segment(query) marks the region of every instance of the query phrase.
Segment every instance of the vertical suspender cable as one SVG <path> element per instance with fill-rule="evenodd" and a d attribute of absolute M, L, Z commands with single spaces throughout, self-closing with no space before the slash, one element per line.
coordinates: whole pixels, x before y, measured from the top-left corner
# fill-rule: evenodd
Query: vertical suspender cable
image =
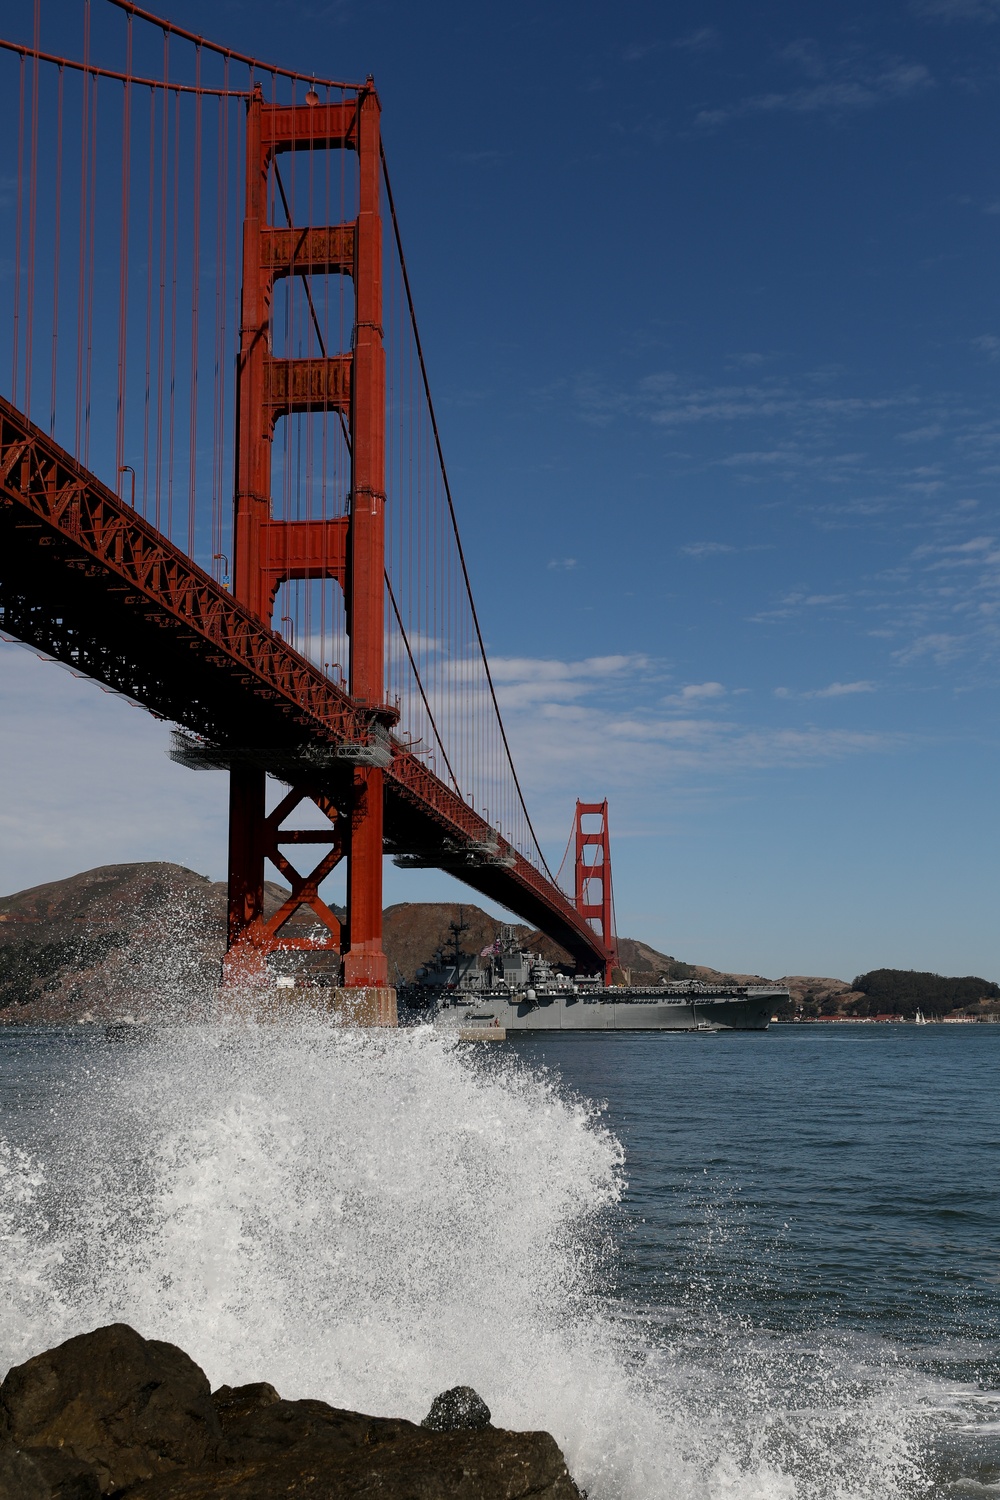
<path fill-rule="evenodd" d="M 196 545 L 196 506 L 199 333 L 200 293 L 201 185 L 202 133 L 202 96 L 199 91 L 194 97 L 195 125 L 194 132 L 191 317 L 191 349 L 188 435 L 189 449 L 187 553 L 194 558 Z M 195 71 L 196 87 L 200 88 L 202 52 L 200 42 L 195 50 Z"/>
<path fill-rule="evenodd" d="M 165 378 L 167 245 L 167 188 L 169 157 L 169 93 L 164 86 L 162 106 L 160 161 L 160 206 L 159 215 L 160 231 L 157 353 L 158 373 L 156 404 L 155 507 L 155 523 L 158 529 L 163 529 L 161 505 L 163 492 Z M 169 35 L 165 32 L 163 57 L 164 85 L 169 80 Z"/>
<path fill-rule="evenodd" d="M 125 420 L 129 249 L 130 190 L 131 110 L 132 84 L 127 80 L 123 85 L 121 210 L 118 363 L 118 381 L 115 454 L 116 474 L 116 488 L 123 477 Z M 132 75 L 132 16 L 127 14 L 126 73 Z"/>
<path fill-rule="evenodd" d="M 318 429 L 324 441 L 329 417 L 324 411 L 318 414 L 308 414 L 305 418 L 306 438 L 304 511 L 306 520 L 313 520 L 313 486 L 315 435 Z M 297 644 L 302 654 L 315 656 L 313 645 L 313 601 L 317 584 L 308 579 L 302 586 L 305 598 L 304 603 L 303 641 Z M 316 165 L 312 125 L 311 123 L 308 162 L 307 222 L 311 227 L 315 222 L 314 204 L 316 193 Z M 311 326 L 307 323 L 307 354 L 313 358 L 314 350 Z M 312 241 L 310 237 L 307 270 L 312 273 Z M 324 282 L 324 298 L 328 295 Z M 318 586 L 322 592 L 324 585 L 320 582 Z M 314 118 L 311 111 L 310 122 Z"/>
<path fill-rule="evenodd" d="M 88 216 L 87 255 L 87 294 L 86 324 L 87 330 L 85 372 L 84 419 L 84 464 L 89 468 L 93 348 L 95 265 L 96 210 L 97 188 L 97 120 L 99 80 L 96 75 L 93 80 L 91 99 L 90 144 L 90 182 Z"/>
<path fill-rule="evenodd" d="M 222 193 L 221 224 L 221 283 L 220 314 L 221 318 L 218 402 L 219 408 L 218 489 L 219 498 L 218 529 L 216 547 L 221 553 L 224 549 L 223 533 L 225 505 L 225 476 L 224 455 L 226 448 L 226 401 L 228 362 L 228 316 L 230 183 L 229 178 L 230 144 L 229 122 L 232 109 L 230 101 L 220 101 L 220 127 L 223 137 L 223 147 L 221 161 Z M 224 86 L 228 92 L 230 80 L 229 57 L 224 60 Z"/>
<path fill-rule="evenodd" d="M 23 179 L 24 131 L 26 77 L 26 57 L 21 53 L 19 73 L 19 119 L 17 145 L 17 198 L 15 240 L 14 310 L 13 319 L 11 400 L 16 406 L 18 399 L 19 351 L 19 326 L 21 294 L 22 227 L 24 187 Z"/>
<path fill-rule="evenodd" d="M 148 195 L 146 237 L 146 261 L 147 267 L 145 321 L 145 375 L 143 417 L 142 488 L 141 501 L 143 516 L 147 514 L 149 478 L 150 409 L 151 397 L 153 281 L 154 247 L 155 159 L 156 127 L 156 91 L 150 88 L 149 103 L 149 147 L 147 173 L 148 179 Z"/>
<path fill-rule="evenodd" d="M 82 82 L 81 157 L 80 175 L 77 313 L 77 347 L 75 405 L 75 456 L 79 459 L 81 455 L 81 433 L 85 323 L 86 209 L 88 198 L 88 177 L 89 155 L 88 138 L 90 91 L 95 82 L 85 69 Z M 83 54 L 85 66 L 89 60 L 90 0 L 84 0 L 84 39 Z"/>
<path fill-rule="evenodd" d="M 168 406 L 167 471 L 167 535 L 173 537 L 173 494 L 175 451 L 175 405 L 176 383 L 179 234 L 180 105 L 180 95 L 176 94 L 174 104 L 174 120 L 172 166 L 173 183 L 170 264 L 171 296 L 170 301 L 170 339 L 167 402 Z"/>
<path fill-rule="evenodd" d="M 53 299 L 50 412 L 50 436 L 55 433 L 58 357 L 58 331 L 62 179 L 64 88 L 64 68 L 60 63 L 58 75 L 57 97 L 55 193 L 53 245 Z"/>
<path fill-rule="evenodd" d="M 36 247 L 39 109 L 40 61 L 38 55 L 40 47 L 40 18 L 41 0 L 34 0 L 34 44 L 35 56 L 33 62 L 30 149 L 28 264 L 25 342 L 25 391 L 23 408 L 26 416 L 30 417 L 32 394 L 33 329 L 34 318 Z"/>
<path fill-rule="evenodd" d="M 220 127 L 223 143 L 220 161 L 221 185 L 220 250 L 221 272 L 218 395 L 219 427 L 219 442 L 217 450 L 218 482 L 217 486 L 219 499 L 217 537 L 213 550 L 224 551 L 223 533 L 225 504 L 225 472 L 224 457 L 226 442 L 226 399 L 228 363 L 228 299 L 230 187 L 229 175 L 230 143 L 229 123 L 232 107 L 229 100 L 220 100 Z M 229 57 L 224 60 L 224 86 L 228 92 L 230 80 Z"/>
<path fill-rule="evenodd" d="M 210 550 L 213 558 L 222 551 L 221 524 L 222 490 L 221 454 L 223 438 L 223 398 L 225 357 L 224 336 L 226 305 L 226 233 L 228 189 L 226 148 L 228 143 L 227 126 L 227 101 L 220 97 L 218 103 L 217 177 L 216 200 L 215 331 L 212 411 L 213 415 L 213 445 L 212 449 Z M 228 58 L 224 70 L 225 87 L 228 87 Z"/>

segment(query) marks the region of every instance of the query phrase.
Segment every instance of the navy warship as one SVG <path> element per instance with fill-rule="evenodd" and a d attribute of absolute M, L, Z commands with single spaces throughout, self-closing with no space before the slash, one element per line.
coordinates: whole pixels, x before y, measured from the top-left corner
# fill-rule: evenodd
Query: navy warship
<path fill-rule="evenodd" d="M 647 985 L 604 985 L 598 977 L 567 973 L 538 953 L 529 951 L 518 944 L 513 928 L 505 927 L 495 943 L 475 956 L 460 951 L 461 924 L 453 924 L 450 952 L 438 951 L 431 963 L 417 970 L 414 983 L 401 987 L 398 997 L 401 1024 L 431 1021 L 435 1025 L 456 1027 L 465 1036 L 480 1028 L 502 1032 L 533 1031 L 601 1031 L 624 1030 L 705 1032 L 766 1029 L 776 1006 L 788 999 L 788 989 L 778 984 L 711 983 L 699 980 L 668 981 Z"/>

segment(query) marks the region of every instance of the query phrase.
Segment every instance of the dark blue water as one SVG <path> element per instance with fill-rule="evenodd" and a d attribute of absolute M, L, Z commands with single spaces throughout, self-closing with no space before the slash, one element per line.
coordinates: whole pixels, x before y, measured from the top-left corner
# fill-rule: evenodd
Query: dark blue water
<path fill-rule="evenodd" d="M 177 1028 L 148 1043 L 122 1046 L 95 1028 L 0 1031 L 0 1246 L 8 1271 L 0 1327 L 3 1365 L 114 1316 L 189 1347 L 215 1380 L 273 1379 L 285 1393 L 420 1417 L 430 1394 L 461 1378 L 485 1391 L 501 1423 L 554 1430 L 593 1500 L 921 1500 L 1000 1494 L 1000 1110 L 997 1102 L 1000 1026 L 778 1026 L 763 1034 L 521 1036 L 500 1047 L 461 1048 L 426 1033 L 370 1039 L 315 1030 Z"/>
<path fill-rule="evenodd" d="M 921 1388 L 919 1433 L 929 1493 L 1000 1493 L 1000 1025 L 779 1025 L 764 1033 L 519 1037 L 513 1044 L 526 1062 L 555 1069 L 575 1090 L 607 1102 L 607 1117 L 626 1149 L 629 1184 L 618 1229 L 617 1291 L 624 1301 L 646 1307 L 682 1341 L 685 1329 L 742 1323 L 751 1337 L 801 1338 L 806 1351 L 839 1346 L 912 1373 L 911 1389 Z"/>

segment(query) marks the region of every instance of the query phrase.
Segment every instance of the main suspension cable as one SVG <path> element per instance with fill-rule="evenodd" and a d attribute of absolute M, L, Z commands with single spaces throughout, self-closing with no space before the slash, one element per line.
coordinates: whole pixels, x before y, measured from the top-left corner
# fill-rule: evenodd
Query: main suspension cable
<path fill-rule="evenodd" d="M 224 89 L 170 82 L 101 67 L 86 61 L 81 61 L 50 53 L 22 43 L 0 38 L 0 49 L 15 53 L 21 56 L 67 68 L 95 78 L 101 77 L 152 89 L 214 97 L 249 98 L 253 90 Z"/>
<path fill-rule="evenodd" d="M 161 29 L 213 52 L 230 60 L 245 64 L 252 70 L 258 70 L 292 80 L 310 83 L 314 87 L 320 87 L 351 91 L 364 87 L 359 83 L 321 79 L 312 74 L 285 69 L 216 43 L 160 17 L 128 0 L 108 0 L 111 4 Z"/>

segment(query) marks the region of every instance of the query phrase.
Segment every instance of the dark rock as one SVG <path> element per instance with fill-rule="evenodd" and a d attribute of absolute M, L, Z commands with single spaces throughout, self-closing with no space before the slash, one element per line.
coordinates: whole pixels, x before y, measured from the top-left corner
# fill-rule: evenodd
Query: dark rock
<path fill-rule="evenodd" d="M 476 1431 L 435 1432 L 407 1425 L 411 1431 L 398 1433 L 395 1439 L 342 1454 L 335 1462 L 328 1447 L 307 1441 L 267 1460 L 212 1467 L 153 1478 L 128 1492 L 128 1500 L 581 1500 L 553 1437 L 545 1433 L 516 1433 L 489 1428 Z"/>
<path fill-rule="evenodd" d="M 212 1392 L 212 1400 L 223 1426 L 227 1422 L 280 1401 L 280 1397 L 275 1388 L 266 1382 L 259 1382 L 236 1387 L 225 1385 Z"/>
<path fill-rule="evenodd" d="M 100 1500 L 100 1488 L 96 1473 L 90 1465 L 65 1453 L 51 1449 L 19 1449 L 12 1445 L 0 1450 L 0 1500 Z"/>
<path fill-rule="evenodd" d="M 169 1343 L 146 1340 L 125 1324 L 115 1324 L 77 1337 L 10 1370 L 0 1389 L 0 1431 L 18 1448 L 57 1450 L 94 1468 L 101 1493 L 108 1495 L 155 1475 L 184 1467 L 195 1467 L 214 1460 L 222 1432 L 205 1375 L 185 1353 Z"/>
<path fill-rule="evenodd" d="M 420 1430 L 414 1425 L 402 1419 L 376 1418 L 332 1407 L 318 1400 L 287 1401 L 279 1399 L 258 1405 L 231 1400 L 221 1404 L 216 1396 L 217 1408 L 222 1429 L 222 1440 L 218 1452 L 220 1461 L 230 1464 L 252 1463 L 271 1459 L 283 1453 L 308 1449 L 314 1460 L 336 1465 L 358 1449 L 369 1449 Z M 259 1389 L 244 1386 L 243 1391 Z"/>
<path fill-rule="evenodd" d="M 479 1430 L 489 1427 L 491 1420 L 490 1409 L 474 1389 L 467 1386 L 456 1386 L 434 1397 L 429 1413 L 420 1426 L 434 1431 Z"/>
<path fill-rule="evenodd" d="M 125 1325 L 114 1325 L 74 1339 L 11 1370 L 0 1389 L 0 1500 L 156 1500 L 440 1500 L 582 1500 L 553 1438 L 545 1433 L 517 1433 L 491 1428 L 489 1410 L 472 1389 L 461 1386 L 438 1396 L 424 1425 L 344 1411 L 315 1400 L 286 1401 L 267 1383 L 221 1388 L 212 1394 L 201 1370 L 174 1345 L 146 1340 Z"/>
<path fill-rule="evenodd" d="M 12 1445 L 0 1448 L 0 1500 L 51 1500 L 51 1488 L 34 1463 L 30 1456 Z"/>

